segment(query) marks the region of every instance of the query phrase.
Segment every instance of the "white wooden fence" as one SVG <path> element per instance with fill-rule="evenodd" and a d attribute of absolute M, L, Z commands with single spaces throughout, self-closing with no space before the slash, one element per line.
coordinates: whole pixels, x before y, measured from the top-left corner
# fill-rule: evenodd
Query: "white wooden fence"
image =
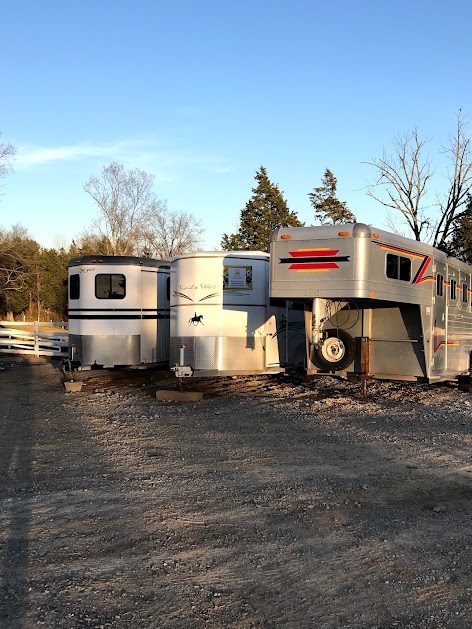
<path fill-rule="evenodd" d="M 0 321 L 0 354 L 14 354 L 31 355 L 36 357 L 45 356 L 54 356 L 67 358 L 68 338 L 68 322 L 20 322 Z"/>

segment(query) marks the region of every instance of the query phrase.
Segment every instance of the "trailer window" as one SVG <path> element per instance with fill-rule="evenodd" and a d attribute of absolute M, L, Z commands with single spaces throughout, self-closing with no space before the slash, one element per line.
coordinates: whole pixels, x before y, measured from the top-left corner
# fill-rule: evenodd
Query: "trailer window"
<path fill-rule="evenodd" d="M 439 274 L 436 277 L 436 292 L 437 296 L 442 297 L 443 295 L 444 278 L 443 275 Z"/>
<path fill-rule="evenodd" d="M 70 276 L 69 285 L 69 297 L 71 300 L 75 300 L 79 299 L 80 295 L 80 278 L 79 274 L 74 274 Z"/>
<path fill-rule="evenodd" d="M 392 254 L 387 254 L 386 259 L 386 274 L 387 278 L 400 280 L 403 281 L 411 281 L 411 260 L 403 256 Z"/>
<path fill-rule="evenodd" d="M 123 299 L 126 294 L 126 282 L 124 274 L 97 274 L 95 278 L 95 295 L 97 299 Z"/>
<path fill-rule="evenodd" d="M 450 282 L 450 300 L 452 301 L 456 301 L 457 295 L 457 291 L 456 286 L 457 288 L 457 284 L 456 280 L 452 279 Z"/>
<path fill-rule="evenodd" d="M 462 301 L 464 304 L 468 304 L 468 285 L 467 283 L 463 283 L 462 286 Z"/>

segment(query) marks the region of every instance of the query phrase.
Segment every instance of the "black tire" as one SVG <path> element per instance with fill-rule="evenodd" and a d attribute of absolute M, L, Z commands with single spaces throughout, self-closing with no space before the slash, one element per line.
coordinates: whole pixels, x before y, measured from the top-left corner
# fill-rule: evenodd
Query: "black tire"
<path fill-rule="evenodd" d="M 354 360 L 356 352 L 355 342 L 352 336 L 345 331 L 340 329 L 330 329 L 323 332 L 323 342 L 319 347 L 314 349 L 312 359 L 314 364 L 319 368 L 326 371 L 337 371 L 346 369 Z"/>

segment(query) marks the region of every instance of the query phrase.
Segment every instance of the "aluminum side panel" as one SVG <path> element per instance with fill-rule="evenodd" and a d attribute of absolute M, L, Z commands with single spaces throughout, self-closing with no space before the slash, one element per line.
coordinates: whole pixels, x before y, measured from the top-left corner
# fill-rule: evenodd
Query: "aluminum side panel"
<path fill-rule="evenodd" d="M 69 346 L 74 348 L 74 359 L 80 361 L 82 366 L 90 366 L 94 364 L 101 365 L 105 367 L 113 367 L 118 365 L 127 366 L 132 366 L 140 363 L 140 335 L 120 335 L 109 336 L 107 335 L 70 335 L 69 340 Z"/>
<path fill-rule="evenodd" d="M 429 279 L 432 258 L 414 251 L 402 251 L 401 255 L 411 262 L 411 278 L 406 281 L 388 278 L 386 273 L 387 259 L 388 255 L 396 255 L 397 251 L 393 245 L 363 238 L 332 238 L 307 241 L 272 241 L 270 297 L 288 299 L 308 299 L 318 297 L 332 299 L 371 299 L 416 304 L 431 304 L 431 286 Z"/>
<path fill-rule="evenodd" d="M 353 239 L 332 239 L 326 240 L 321 239 L 309 241 L 284 240 L 272 242 L 271 253 L 271 274 L 270 293 L 273 298 L 297 298 L 325 296 L 325 293 L 334 291 L 339 294 L 346 290 L 352 290 L 352 283 L 355 277 L 355 246 L 357 242 Z"/>
<path fill-rule="evenodd" d="M 170 365 L 179 363 L 181 346 L 185 344 L 184 363 L 196 370 L 211 371 L 234 371 L 261 372 L 271 366 L 266 366 L 265 359 L 265 339 L 250 337 L 175 337 L 170 339 Z M 273 363 L 273 367 L 279 365 L 278 361 Z"/>

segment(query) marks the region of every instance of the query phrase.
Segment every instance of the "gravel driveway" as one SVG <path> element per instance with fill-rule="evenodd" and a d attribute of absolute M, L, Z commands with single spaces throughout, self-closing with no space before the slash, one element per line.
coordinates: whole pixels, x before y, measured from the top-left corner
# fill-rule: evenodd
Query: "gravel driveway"
<path fill-rule="evenodd" d="M 167 374 L 156 372 L 87 372 L 77 376 L 85 382 L 81 393 L 66 393 L 59 363 L 16 361 L 0 360 L 0 628 L 67 628 L 89 627 L 187 629 L 204 627 L 269 628 L 470 628 L 472 621 L 472 483 L 471 394 L 450 386 L 370 382 L 367 401 L 360 398 L 359 385 L 323 377 L 311 383 L 295 383 L 284 377 L 230 378 L 185 381 L 185 389 L 205 391 L 204 401 L 195 403 L 157 402 L 155 390 L 177 385 Z"/>

